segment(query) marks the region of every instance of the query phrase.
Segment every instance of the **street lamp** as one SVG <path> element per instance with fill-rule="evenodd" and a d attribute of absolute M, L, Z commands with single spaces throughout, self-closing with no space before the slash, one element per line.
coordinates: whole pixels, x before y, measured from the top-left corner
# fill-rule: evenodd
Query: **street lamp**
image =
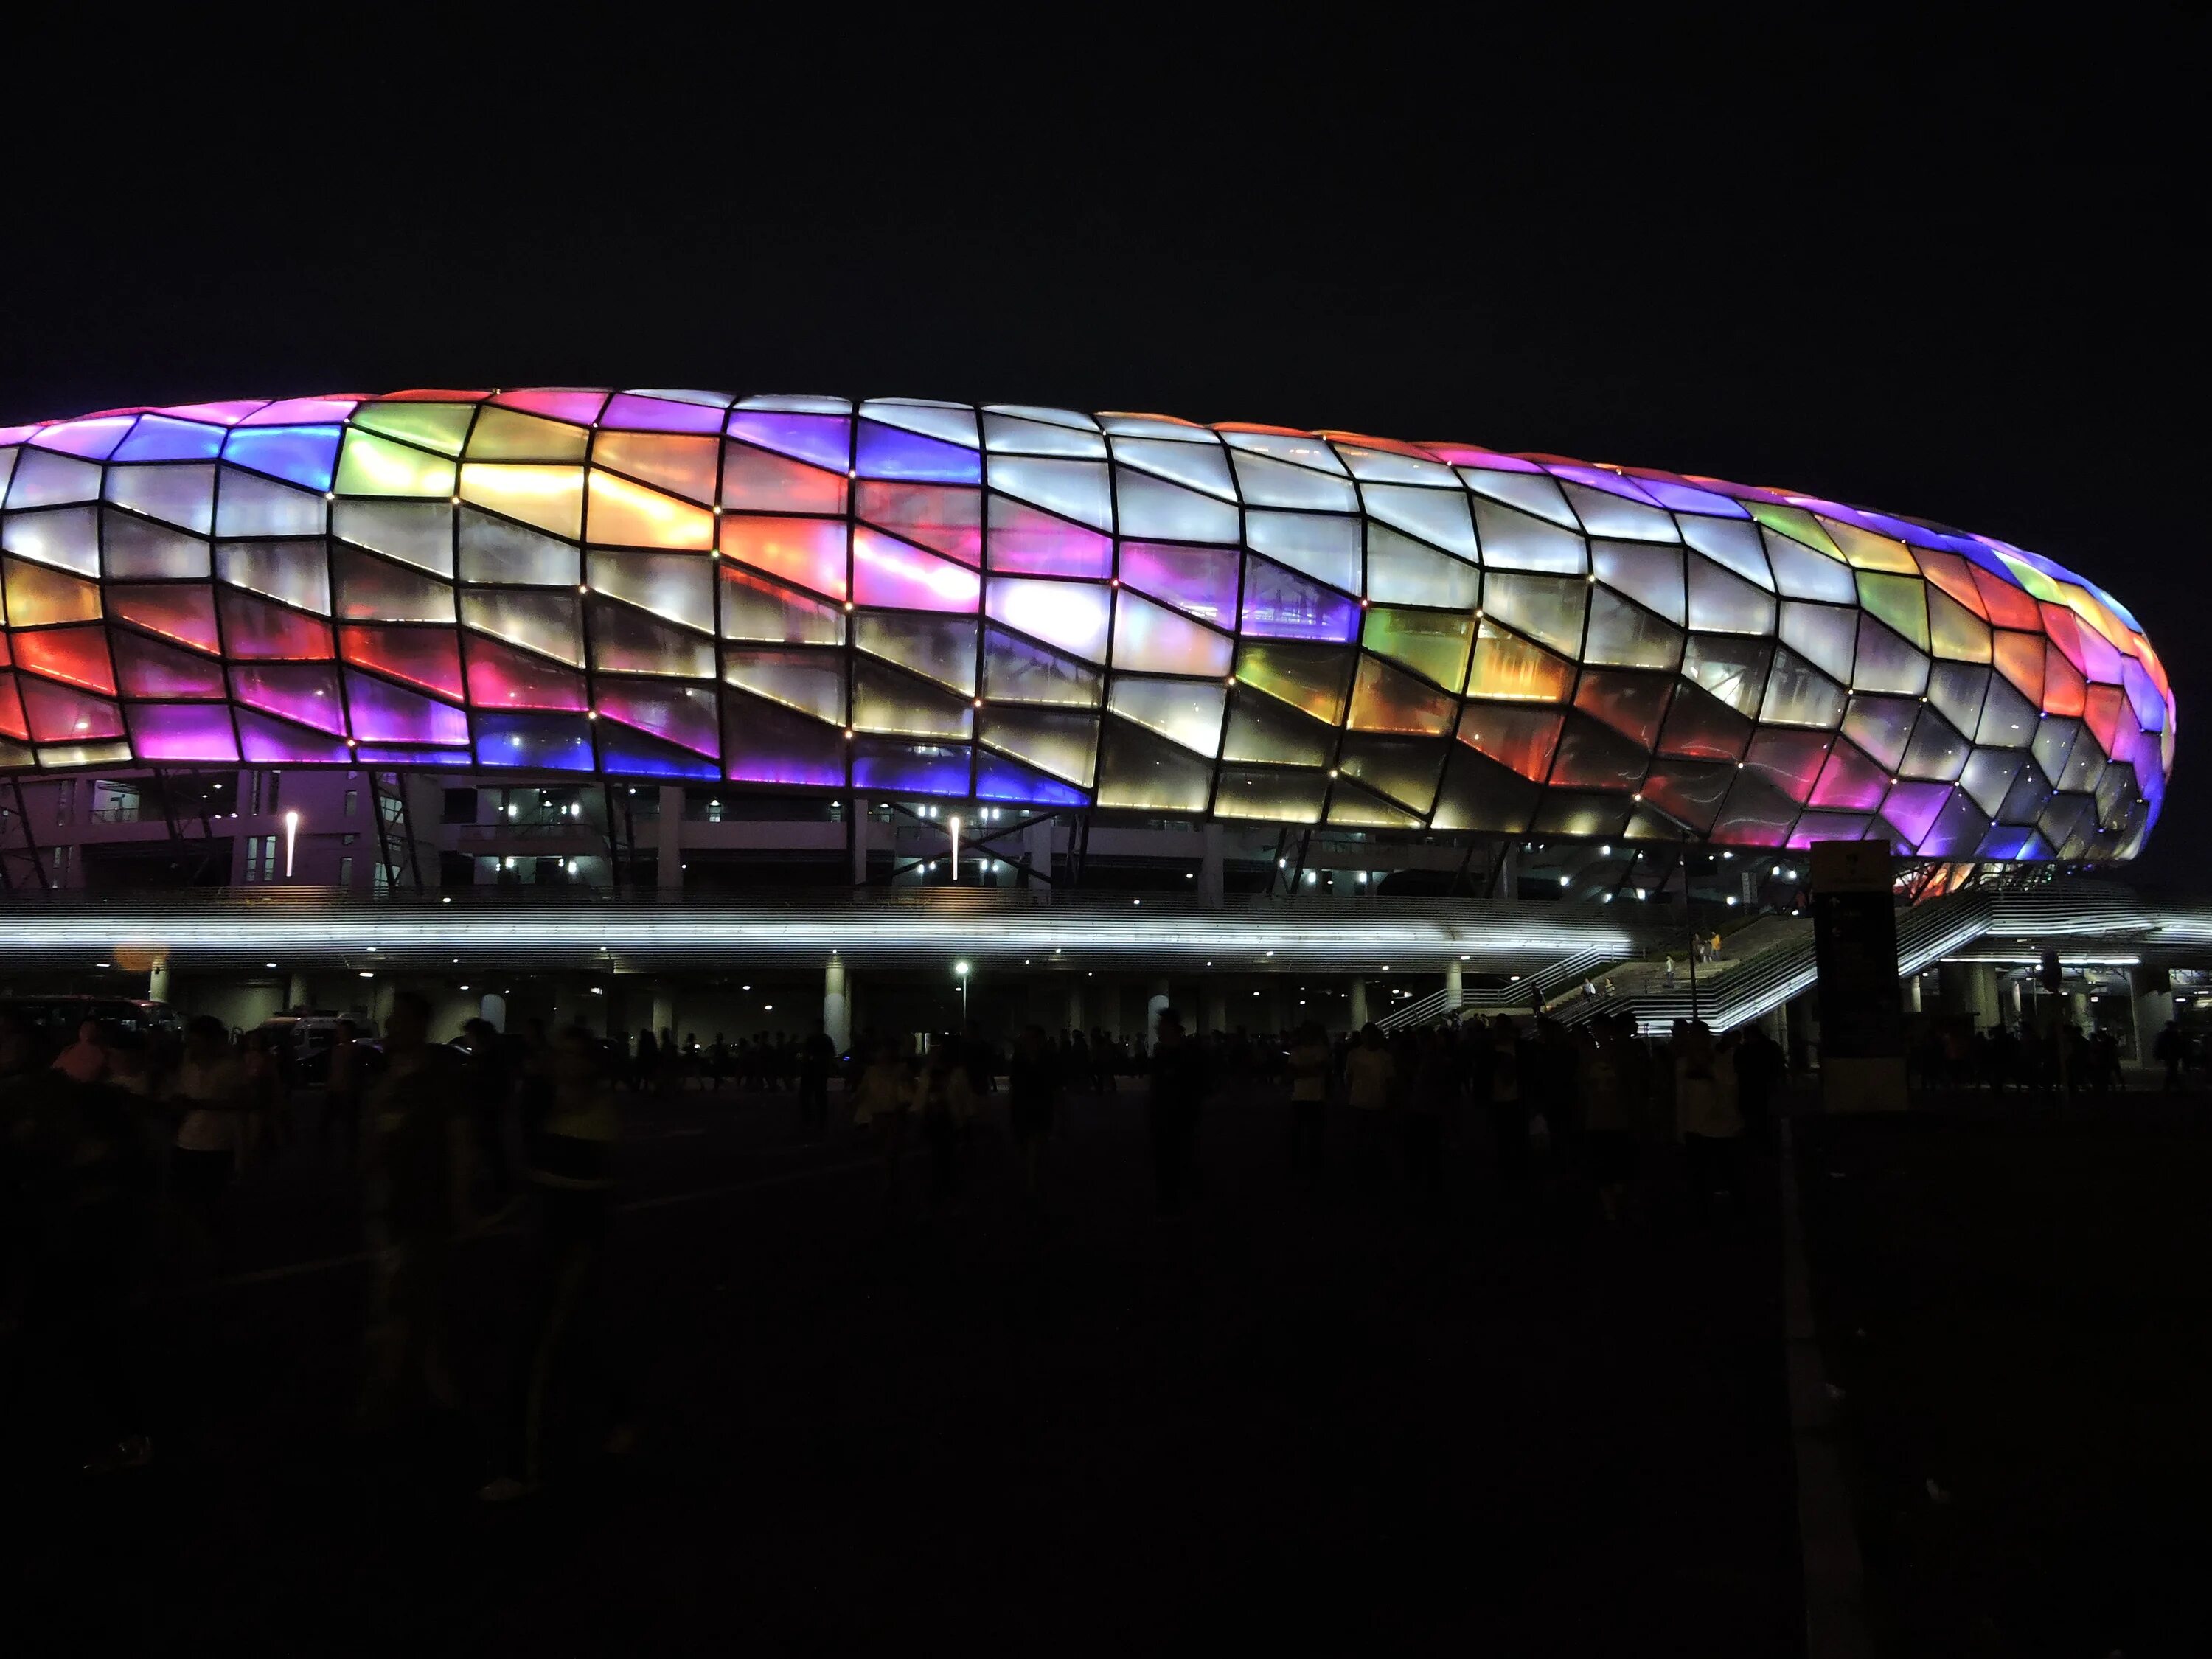
<path fill-rule="evenodd" d="M 962 1022 L 963 1031 L 968 1020 L 968 994 L 970 963 L 964 959 L 954 963 L 954 971 L 958 981 L 962 997 Z"/>
<path fill-rule="evenodd" d="M 283 816 L 286 834 L 284 875 L 288 880 L 293 877 L 295 848 L 300 817 L 299 812 L 295 810 L 286 811 Z"/>

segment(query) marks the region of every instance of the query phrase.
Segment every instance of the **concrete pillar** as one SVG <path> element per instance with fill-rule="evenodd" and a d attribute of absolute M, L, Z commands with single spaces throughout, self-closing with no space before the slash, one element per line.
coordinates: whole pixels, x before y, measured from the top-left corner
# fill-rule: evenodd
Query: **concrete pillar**
<path fill-rule="evenodd" d="M 867 798 L 855 795 L 848 805 L 850 825 L 851 861 L 851 880 L 856 887 L 865 882 L 868 874 L 869 834 L 872 825 L 869 815 L 870 805 Z"/>
<path fill-rule="evenodd" d="M 2151 1066 L 2157 1036 L 2173 1018 L 2173 1000 L 2168 969 L 2138 967 L 2130 970 L 2135 1064 L 2143 1066 Z"/>
<path fill-rule="evenodd" d="M 1144 1036 L 1145 1051 L 1148 1055 L 1157 1044 L 1159 1015 L 1171 1006 L 1169 981 L 1164 977 L 1155 979 L 1146 1003 Z"/>
<path fill-rule="evenodd" d="M 1447 994 L 1447 1010 L 1455 1010 L 1460 1007 L 1463 996 L 1462 970 L 1461 963 L 1455 957 L 1446 963 L 1444 989 Z"/>
<path fill-rule="evenodd" d="M 504 996 L 496 993 L 484 993 L 480 1000 L 480 1015 L 497 1030 L 503 1033 L 506 1028 L 506 1008 Z"/>
<path fill-rule="evenodd" d="M 1210 978 L 1202 983 L 1203 1028 L 1207 1032 L 1227 1030 L 1232 1023 L 1225 986 L 1218 980 Z"/>
<path fill-rule="evenodd" d="M 1923 1012 L 1922 975 L 1916 974 L 1907 977 L 1904 982 L 1904 1005 L 1905 1012 L 1917 1014 Z"/>
<path fill-rule="evenodd" d="M 307 975 L 295 969 L 289 976 L 285 1006 L 289 1008 L 302 1008 L 308 1006 L 310 992 Z"/>
<path fill-rule="evenodd" d="M 1364 979 L 1355 978 L 1351 982 L 1349 1012 L 1350 1028 L 1356 1032 L 1369 1023 L 1367 986 Z"/>
<path fill-rule="evenodd" d="M 1018 853 L 1025 859 L 1033 874 L 1029 890 L 1036 904 L 1049 905 L 1053 896 L 1052 876 L 1055 819 L 1043 818 L 1024 830 Z"/>
<path fill-rule="evenodd" d="M 1508 842 L 1498 854 L 1497 895 L 1500 898 L 1518 900 L 1519 843 Z"/>
<path fill-rule="evenodd" d="M 846 967 L 841 957 L 834 954 L 826 966 L 822 1019 L 824 1030 L 837 1051 L 841 1054 L 851 1045 L 850 1011 L 848 1001 Z"/>
<path fill-rule="evenodd" d="M 1208 908 L 1220 908 L 1224 903 L 1224 884 L 1222 825 L 1210 821 L 1202 827 L 1202 852 L 1196 884 L 1200 906 Z"/>
<path fill-rule="evenodd" d="M 148 997 L 152 1000 L 167 1002 L 169 999 L 171 989 L 171 975 L 167 958 L 163 956 L 155 957 L 149 969 Z"/>
<path fill-rule="evenodd" d="M 682 829 L 684 791 L 678 786 L 662 786 L 659 790 L 659 817 L 657 825 L 658 858 L 658 890 L 664 893 L 680 891 L 683 886 Z"/>
<path fill-rule="evenodd" d="M 652 1025 L 657 1042 L 662 1030 L 672 1030 L 675 1024 L 675 1001 L 673 988 L 665 982 L 656 981 L 652 988 Z"/>

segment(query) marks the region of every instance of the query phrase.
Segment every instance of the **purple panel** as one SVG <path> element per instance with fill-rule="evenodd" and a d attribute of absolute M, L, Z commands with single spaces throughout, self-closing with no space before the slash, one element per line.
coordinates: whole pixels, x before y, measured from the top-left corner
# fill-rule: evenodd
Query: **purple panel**
<path fill-rule="evenodd" d="M 343 764 L 355 759 L 350 748 L 342 742 L 242 708 L 234 710 L 244 760 L 250 762 L 292 762 L 306 763 Z"/>
<path fill-rule="evenodd" d="M 1850 743 L 1838 740 L 1808 799 L 1809 805 L 1868 811 L 1878 808 L 1889 787 L 1889 778 L 1877 764 Z"/>
<path fill-rule="evenodd" d="M 470 735 L 465 717 L 461 709 L 349 668 L 345 672 L 345 686 L 354 735 L 362 742 L 437 744 L 466 744 Z"/>
<path fill-rule="evenodd" d="M 467 749 L 445 749 L 362 744 L 355 750 L 353 758 L 362 763 L 404 767 L 432 766 L 464 767 L 475 765 L 474 757 Z"/>
<path fill-rule="evenodd" d="M 981 479 L 981 455 L 975 450 L 864 420 L 860 422 L 856 466 L 860 477 L 963 483 L 979 483 Z"/>
<path fill-rule="evenodd" d="M 1225 627 L 1231 625 L 1236 609 L 1239 564 L 1234 550 L 1131 542 L 1121 544 L 1120 574 L 1123 582 L 1195 615 Z"/>
<path fill-rule="evenodd" d="M 1359 613 L 1358 604 L 1346 597 L 1256 557 L 1249 557 L 1242 612 L 1243 633 L 1251 636 L 1346 642 L 1357 635 Z"/>
<path fill-rule="evenodd" d="M 1090 799 L 1084 791 L 987 750 L 979 753 L 975 793 L 980 799 L 1024 802 L 1048 805 L 1085 806 Z"/>
<path fill-rule="evenodd" d="M 342 434 L 339 427 L 296 427 L 243 428 L 233 431 L 224 447 L 224 460 L 317 490 L 327 490 L 331 486 Z"/>
<path fill-rule="evenodd" d="M 966 797 L 969 792 L 969 756 L 966 747 L 906 744 L 865 739 L 853 745 L 853 784 L 856 787 L 909 790 L 922 793 Z"/>
<path fill-rule="evenodd" d="M 849 746 L 842 729 L 763 700 L 725 691 L 723 743 L 726 774 L 731 780 L 817 787 L 842 787 L 845 781 L 846 752 Z"/>
<path fill-rule="evenodd" d="M 219 455 L 225 434 L 222 428 L 203 423 L 179 421 L 164 415 L 144 415 L 112 458 L 119 462 L 200 459 L 211 459 Z"/>
<path fill-rule="evenodd" d="M 1572 465 L 1552 464 L 1547 469 L 1556 477 L 1582 483 L 1596 489 L 1646 505 L 1657 506 L 1657 501 L 1634 481 L 1601 468 Z"/>
<path fill-rule="evenodd" d="M 615 720 L 710 758 L 720 757 L 719 705 L 715 692 L 710 688 L 691 688 L 601 678 L 597 686 L 597 710 L 602 720 Z M 600 739 L 611 761 L 620 733 L 601 726 Z M 720 776 L 719 769 L 708 768 L 706 776 Z"/>
<path fill-rule="evenodd" d="M 993 495 L 989 502 L 989 561 L 994 571 L 1103 579 L 1113 573 L 1114 542 L 1105 534 L 1062 520 L 1003 496 Z"/>
<path fill-rule="evenodd" d="M 133 744 L 139 759 L 154 762 L 236 762 L 240 757 L 239 745 L 227 707 L 209 705 L 131 705 L 126 710 Z"/>
<path fill-rule="evenodd" d="M 234 697 L 244 703 L 341 737 L 345 736 L 344 708 L 336 672 L 329 666 L 302 665 L 234 665 L 230 671 Z"/>
<path fill-rule="evenodd" d="M 234 425 L 242 419 L 269 405 L 262 399 L 243 399 L 163 407 L 158 413 L 172 417 L 213 423 L 225 427 Z"/>
<path fill-rule="evenodd" d="M 1917 848 L 1926 840 L 1952 793 L 1952 785 L 1908 781 L 1893 787 L 1883 805 L 1882 814 L 1900 833 L 1910 848 Z"/>
<path fill-rule="evenodd" d="M 605 771 L 612 775 L 715 781 L 722 777 L 719 765 L 694 751 L 659 741 L 611 721 L 602 720 L 596 726 Z"/>
<path fill-rule="evenodd" d="M 840 416 L 799 414 L 757 410 L 735 410 L 728 416 L 727 434 L 764 448 L 842 473 L 850 467 L 850 418 Z"/>
<path fill-rule="evenodd" d="M 136 416 L 124 415 L 62 422 L 40 428 L 33 441 L 34 446 L 94 460 L 106 460 L 129 431 Z"/>
<path fill-rule="evenodd" d="M 635 430 L 681 433 L 720 433 L 723 425 L 725 408 L 619 392 L 610 400 L 599 422 L 604 427 Z"/>
<path fill-rule="evenodd" d="M 1724 517 L 1749 518 L 1749 513 L 1731 499 L 1675 480 L 1658 478 L 1638 473 L 1636 479 L 1642 489 L 1665 507 L 1675 511 Z"/>
<path fill-rule="evenodd" d="M 135 697 L 222 700 L 226 690 L 221 662 L 120 629 L 111 631 L 111 641 L 118 684 L 125 696 Z"/>
<path fill-rule="evenodd" d="M 1794 849 L 1804 849 L 1818 840 L 1856 840 L 1863 838 L 1869 826 L 1869 819 L 1866 816 L 1818 811 L 1808 811 L 1802 814 L 1786 845 Z"/>
<path fill-rule="evenodd" d="M 353 398 L 301 398 L 266 404 L 244 415 L 239 423 L 246 427 L 342 423 L 351 416 L 360 400 Z M 212 410 L 222 406 L 203 404 L 202 409 Z M 186 413 L 182 410 L 171 410 L 169 413 Z"/>
<path fill-rule="evenodd" d="M 572 716 L 483 712 L 476 716 L 478 731 L 477 753 L 480 763 L 489 766 L 565 771 L 591 771 L 594 764 L 590 721 Z"/>

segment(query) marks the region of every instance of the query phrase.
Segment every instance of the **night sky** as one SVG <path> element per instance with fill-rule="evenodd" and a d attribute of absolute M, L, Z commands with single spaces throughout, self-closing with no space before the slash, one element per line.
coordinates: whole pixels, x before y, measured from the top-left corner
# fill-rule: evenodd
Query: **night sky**
<path fill-rule="evenodd" d="M 54 64 L 51 121 L 15 106 L 17 138 L 0 216 L 0 423 L 143 403 L 425 386 L 612 383 L 1032 402 L 1444 438 L 1782 484 L 2000 535 L 2079 568 L 2136 611 L 2172 669 L 2182 708 L 2179 770 L 2142 872 L 2179 879 L 2212 806 L 2212 771 L 2190 739 L 2212 699 L 2212 652 L 2203 648 L 2203 357 L 2202 22 L 2159 13 L 2117 28 L 2086 12 L 2046 39 L 1876 27 L 1860 11 L 1814 11 L 1782 35 L 1714 27 L 1511 29 L 1475 7 L 1417 12 L 1240 9 L 1241 33 L 1190 36 L 1134 14 L 1036 10 L 1024 26 L 883 35 L 855 9 L 809 36 L 758 33 L 750 9 L 641 36 L 620 9 L 469 42 L 393 16 L 385 45 L 302 33 L 276 58 L 252 37 L 195 24 L 112 75 L 93 73 L 126 29 L 10 48 L 16 89 Z"/>

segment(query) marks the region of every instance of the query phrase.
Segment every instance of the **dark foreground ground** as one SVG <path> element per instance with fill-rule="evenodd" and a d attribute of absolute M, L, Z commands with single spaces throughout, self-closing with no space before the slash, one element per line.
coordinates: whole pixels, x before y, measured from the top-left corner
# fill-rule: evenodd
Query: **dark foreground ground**
<path fill-rule="evenodd" d="M 1942 1115 L 1802 1122 L 1800 1171 L 1809 1266 L 1831 1378 L 1845 1391 L 1838 1418 L 1864 1552 L 1869 1611 L 1890 1651 L 1912 1656 L 2212 1654 L 2212 1619 L 2202 1586 L 2212 1550 L 2212 1423 L 2204 1401 L 2212 1364 L 2212 1134 L 2202 1095 L 2177 1103 L 2139 1095 L 2091 1115 L 1949 1102 Z"/>
<path fill-rule="evenodd" d="M 516 1325 L 520 1239 L 495 1234 L 462 1251 L 459 1368 L 469 1410 L 447 1421 L 370 1436 L 351 1431 L 368 1282 L 350 1187 L 299 1155 L 244 1186 L 228 1278 L 159 1322 L 149 1346 L 161 1391 L 155 1462 L 131 1474 L 14 1486 L 16 1590 L 5 1620 L 21 1652 L 682 1651 L 751 1641 L 769 1651 L 876 1651 L 966 1644 L 1067 1653 L 1267 1644 L 1299 1652 L 1677 1653 L 1777 1659 L 1801 1648 L 1793 1484 L 1782 1380 L 1772 1165 L 1753 1170 L 1753 1214 L 1735 1227 L 1692 1226 L 1661 1177 L 1645 1225 L 1601 1232 L 1571 1182 L 1523 1208 L 1502 1204 L 1484 1158 L 1455 1152 L 1446 1218 L 1416 1227 L 1395 1185 L 1364 1201 L 1334 1123 L 1330 1174 L 1310 1194 L 1291 1176 L 1275 1106 L 1212 1109 L 1203 1138 L 1204 1192 L 1182 1218 L 1152 1214 L 1137 1097 L 1081 1100 L 1050 1152 L 1044 1205 L 1024 1200 L 1002 1145 L 985 1135 L 960 1206 L 935 1215 L 916 1200 L 887 1218 L 878 1171 L 852 1146 L 799 1144 L 788 1099 L 693 1096 L 634 1111 L 606 1323 L 631 1379 L 641 1435 L 629 1457 L 579 1455 L 543 1496 L 497 1510 L 476 1502 Z"/>

